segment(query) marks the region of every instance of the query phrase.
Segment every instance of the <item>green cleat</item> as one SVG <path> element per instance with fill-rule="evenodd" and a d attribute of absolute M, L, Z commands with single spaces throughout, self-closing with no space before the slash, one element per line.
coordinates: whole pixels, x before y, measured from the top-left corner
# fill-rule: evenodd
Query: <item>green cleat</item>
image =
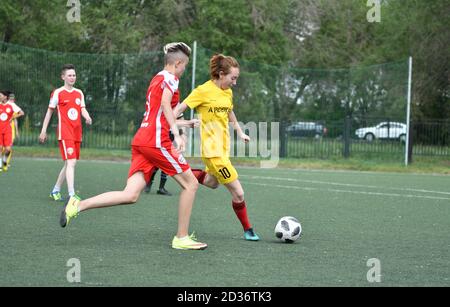
<path fill-rule="evenodd" d="M 174 236 L 172 243 L 172 248 L 176 249 L 185 250 L 203 250 L 207 248 L 207 244 L 205 243 L 198 242 L 193 232 L 190 236 L 187 236 L 181 239 L 176 236 Z"/>
<path fill-rule="evenodd" d="M 76 218 L 78 214 L 78 205 L 80 201 L 80 199 L 76 197 L 70 197 L 66 203 L 61 213 L 60 220 L 60 226 L 64 228 L 65 227 L 67 226 L 72 218 Z"/>
<path fill-rule="evenodd" d="M 260 238 L 259 237 L 254 231 L 253 228 L 250 228 L 244 232 L 244 236 L 245 240 L 252 241 L 259 241 Z"/>
<path fill-rule="evenodd" d="M 49 196 L 52 200 L 57 201 L 62 201 L 62 196 L 60 192 L 51 192 Z"/>

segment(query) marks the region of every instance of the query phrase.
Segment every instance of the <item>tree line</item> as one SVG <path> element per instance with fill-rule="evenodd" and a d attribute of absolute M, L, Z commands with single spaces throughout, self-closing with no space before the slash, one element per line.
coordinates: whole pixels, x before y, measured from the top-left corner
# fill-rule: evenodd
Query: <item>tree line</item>
<path fill-rule="evenodd" d="M 378 1 L 352 0 L 282 0 L 278 1 L 266 0 L 139 0 L 135 1 L 107 0 L 103 1 L 85 0 L 74 1 L 58 0 L 3 0 L 0 4 L 0 32 L 3 42 L 52 51 L 99 55 L 141 55 L 161 51 L 162 46 L 169 41 L 197 42 L 206 49 L 205 54 L 220 52 L 234 56 L 245 63 L 247 74 L 242 80 L 246 87 L 237 89 L 240 98 L 249 100 L 238 108 L 246 120 L 256 116 L 289 120 L 298 117 L 334 119 L 356 111 L 376 110 L 376 98 L 382 94 L 387 105 L 383 113 L 397 112 L 395 100 L 404 97 L 403 86 L 392 96 L 384 94 L 372 80 L 378 78 L 379 84 L 386 83 L 376 75 L 386 75 L 386 70 L 377 69 L 362 73 L 357 68 L 375 64 L 405 60 L 411 55 L 414 60 L 413 87 L 413 115 L 415 119 L 446 119 L 450 118 L 449 89 L 450 38 L 448 29 L 450 2 L 446 0 L 383 0 L 379 1 L 377 21 L 368 21 L 369 12 Z M 105 81 L 107 101 L 112 102 L 111 108 L 118 108 L 120 100 L 121 65 L 113 63 L 105 73 L 110 80 Z M 398 83 L 403 83 L 404 69 L 400 68 L 401 76 L 394 73 Z M 74 13 L 79 13 L 79 22 L 67 18 Z M 137 76 L 141 72 L 137 70 L 126 75 Z M 333 99 L 326 98 L 325 92 L 333 93 Z M 327 69 L 327 76 L 321 75 L 321 69 Z M 120 57 L 108 61 L 124 61 Z M 7 65 L 3 56 L 1 66 Z M 363 95 L 352 95 L 357 92 L 367 93 Z M 293 93 L 285 88 L 296 88 Z M 136 98 L 136 105 L 143 103 Z M 333 76 L 332 84 L 327 80 Z M 0 76 L 2 81 L 8 76 Z"/>

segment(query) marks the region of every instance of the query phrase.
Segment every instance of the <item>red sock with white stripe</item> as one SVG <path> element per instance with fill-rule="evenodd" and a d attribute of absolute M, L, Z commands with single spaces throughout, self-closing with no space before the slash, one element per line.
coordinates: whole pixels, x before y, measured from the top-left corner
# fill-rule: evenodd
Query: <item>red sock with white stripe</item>
<path fill-rule="evenodd" d="M 234 210 L 236 215 L 241 223 L 245 231 L 252 227 L 251 226 L 251 225 L 248 218 L 246 207 L 246 202 L 244 201 L 240 202 L 236 202 L 232 201 L 233 210 Z"/>

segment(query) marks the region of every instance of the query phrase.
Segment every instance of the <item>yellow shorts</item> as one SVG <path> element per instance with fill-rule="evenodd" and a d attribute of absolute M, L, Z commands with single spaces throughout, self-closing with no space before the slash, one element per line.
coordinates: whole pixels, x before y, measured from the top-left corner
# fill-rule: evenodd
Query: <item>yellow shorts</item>
<path fill-rule="evenodd" d="M 205 163 L 206 167 L 205 171 L 209 174 L 213 176 L 222 184 L 227 184 L 232 182 L 238 179 L 238 174 L 236 170 L 231 163 L 230 159 L 227 157 L 216 157 L 214 158 L 202 158 L 203 162 Z"/>

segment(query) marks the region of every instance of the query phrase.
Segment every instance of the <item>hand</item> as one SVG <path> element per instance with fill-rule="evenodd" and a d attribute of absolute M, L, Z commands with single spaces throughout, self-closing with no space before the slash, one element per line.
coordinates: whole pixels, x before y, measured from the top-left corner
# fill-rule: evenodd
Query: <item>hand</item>
<path fill-rule="evenodd" d="M 240 138 L 246 143 L 250 142 L 250 140 L 251 140 L 249 136 L 243 133 L 240 135 Z"/>
<path fill-rule="evenodd" d="M 92 119 L 89 117 L 85 119 L 86 124 L 88 125 L 92 125 Z"/>
<path fill-rule="evenodd" d="M 193 128 L 198 128 L 200 125 L 200 120 L 195 118 L 190 120 L 189 119 L 190 127 Z"/>
<path fill-rule="evenodd" d="M 40 137 L 39 135 L 39 139 L 40 143 L 45 143 L 46 139 L 47 141 L 47 136 L 46 132 L 41 132 Z"/>
<path fill-rule="evenodd" d="M 178 153 L 183 153 L 185 150 L 185 143 L 182 137 L 178 134 L 174 136 L 174 140 L 177 146 L 176 147 Z"/>

